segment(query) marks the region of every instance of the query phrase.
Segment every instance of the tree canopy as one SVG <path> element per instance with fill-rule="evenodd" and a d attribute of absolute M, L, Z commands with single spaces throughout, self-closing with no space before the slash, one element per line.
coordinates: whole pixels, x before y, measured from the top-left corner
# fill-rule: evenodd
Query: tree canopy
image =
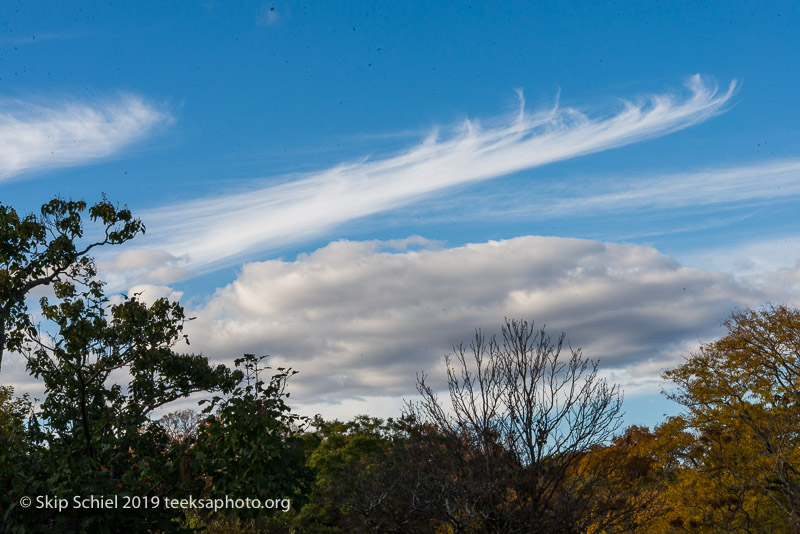
<path fill-rule="evenodd" d="M 30 376 L 42 382 L 45 398 L 35 405 L 28 396 L 14 398 L 11 387 L 0 388 L 0 532 L 191 532 L 184 509 L 163 506 L 103 507 L 90 509 L 25 506 L 23 497 L 62 499 L 71 504 L 74 497 L 105 496 L 175 500 L 192 495 L 214 497 L 222 493 L 232 497 L 298 497 L 308 471 L 293 437 L 299 430 L 283 401 L 285 382 L 291 372 L 279 372 L 266 382 L 251 355 L 235 362 L 241 369 L 211 365 L 205 356 L 178 352 L 186 318 L 181 304 L 161 298 L 148 306 L 135 294 L 111 305 L 90 253 L 98 246 L 124 243 L 145 229 L 126 209 L 118 209 L 105 199 L 88 209 L 88 220 L 100 225 L 100 238 L 84 240 L 86 202 L 55 199 L 41 207 L 40 215 L 19 216 L 14 209 L 0 205 L 0 347 L 22 353 Z M 174 441 L 152 414 L 170 403 L 199 391 L 217 395 L 204 415 L 203 427 L 182 441 Z M 39 300 L 40 323 L 35 325 L 28 312 L 27 298 L 33 288 L 50 285 L 53 293 Z M 236 508 L 218 512 L 223 517 L 238 515 Z"/>
<path fill-rule="evenodd" d="M 105 198 L 88 208 L 88 220 L 98 226 L 95 239 L 85 239 L 85 222 L 86 202 L 55 198 L 42 206 L 38 214 L 19 215 L 14 208 L 0 203 L 0 369 L 5 349 L 20 350 L 27 334 L 35 330 L 27 311 L 26 298 L 35 287 L 52 285 L 59 296 L 74 294 L 76 285 L 99 288 L 95 264 L 90 253 L 97 247 L 124 243 L 146 230 L 140 219 L 134 218 L 129 210 L 115 206 Z"/>
<path fill-rule="evenodd" d="M 718 341 L 704 344 L 680 366 L 663 374 L 679 388 L 670 396 L 686 408 L 686 414 L 674 420 L 673 425 L 695 436 L 696 440 L 681 451 L 685 461 L 691 462 L 698 503 L 706 508 L 697 512 L 695 520 L 714 529 L 735 526 L 743 531 L 760 532 L 795 532 L 800 530 L 800 382 L 800 311 L 786 306 L 770 306 L 763 309 L 736 312 L 723 324 L 729 333 Z"/>

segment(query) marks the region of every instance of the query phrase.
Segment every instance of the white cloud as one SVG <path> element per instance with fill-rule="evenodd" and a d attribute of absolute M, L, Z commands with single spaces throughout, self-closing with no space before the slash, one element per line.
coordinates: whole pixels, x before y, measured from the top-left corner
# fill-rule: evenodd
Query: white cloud
<path fill-rule="evenodd" d="M 528 236 L 446 249 L 424 249 L 399 252 L 388 250 L 386 243 L 337 241 L 293 261 L 274 260 L 245 264 L 235 282 L 218 290 L 206 304 L 190 312 L 199 318 L 186 326 L 193 346 L 213 358 L 229 360 L 244 352 L 272 354 L 274 364 L 287 364 L 300 371 L 292 387 L 294 402 L 316 406 L 340 401 L 366 399 L 414 394 L 415 373 L 421 370 L 440 374 L 442 357 L 457 341 L 468 341 L 475 326 L 496 332 L 504 316 L 534 319 L 555 335 L 564 330 L 574 347 L 581 347 L 629 391 L 651 390 L 659 383 L 658 372 L 673 365 L 700 340 L 711 340 L 720 333 L 719 325 L 736 306 L 760 305 L 771 297 L 769 293 L 736 281 L 731 275 L 688 268 L 650 247 L 561 238 Z"/>
<path fill-rule="evenodd" d="M 673 219 L 679 210 L 681 214 L 716 213 L 723 214 L 701 224 L 696 221 L 676 227 L 674 220 L 662 232 L 630 226 L 624 238 L 651 235 L 640 232 L 665 233 L 726 225 L 751 215 L 753 207 L 789 201 L 800 197 L 800 158 L 787 158 L 719 168 L 709 168 L 680 173 L 654 175 L 574 177 L 567 183 L 531 184 L 526 188 L 515 184 L 514 195 L 506 188 L 466 192 L 450 198 L 434 198 L 409 207 L 397 214 L 398 220 L 425 216 L 426 220 L 440 222 L 487 220 L 508 220 L 512 218 L 541 221 L 637 213 L 646 213 L 651 220 L 658 217 Z M 463 210 L 464 205 L 471 206 L 468 211 Z M 746 208 L 735 212 L 730 208 Z M 623 237 L 616 233 L 616 240 Z"/>
<path fill-rule="evenodd" d="M 197 319 L 185 325 L 192 344 L 176 348 L 200 353 L 229 364 L 244 352 L 273 355 L 268 364 L 292 366 L 301 372 L 291 381 L 291 401 L 298 412 L 344 418 L 363 412 L 385 417 L 398 415 L 403 398 L 415 398 L 415 374 L 424 369 L 443 387 L 442 358 L 459 341 L 469 341 L 475 327 L 482 326 L 487 333 L 497 332 L 504 316 L 533 319 L 554 335 L 565 330 L 573 347 L 582 347 L 586 356 L 600 361 L 601 374 L 621 386 L 629 397 L 654 395 L 667 385 L 659 377 L 659 372 L 676 364 L 702 341 L 711 341 L 723 333 L 719 325 L 736 307 L 757 306 L 767 302 L 797 304 L 800 276 L 796 265 L 762 273 L 761 281 L 712 270 L 690 268 L 650 247 L 563 238 L 528 236 L 445 249 L 441 243 L 415 236 L 402 240 L 358 242 L 338 241 L 291 261 L 275 260 L 245 264 L 234 282 L 217 290 L 205 304 L 186 311 Z M 20 391 L 38 391 L 39 386 L 28 378 L 21 358 L 10 357 L 2 373 Z M 132 286 L 128 293 L 141 292 L 148 302 L 164 295 L 177 300 L 181 295 L 165 285 Z M 189 407 L 195 402 L 186 400 L 179 405 Z"/>
<path fill-rule="evenodd" d="M 793 271 L 797 273 L 800 268 L 800 235 L 774 235 L 769 238 L 758 240 L 750 240 L 735 244 L 717 245 L 711 244 L 700 251 L 685 255 L 683 259 L 686 263 L 705 269 L 716 269 L 741 276 L 756 277 L 764 277 L 777 273 Z"/>
<path fill-rule="evenodd" d="M 112 155 L 125 146 L 147 135 L 156 125 L 169 121 L 171 116 L 135 96 L 124 96 L 115 100 L 94 104 L 84 104 L 72 102 L 58 102 L 46 105 L 29 102 L 7 100 L 0 102 L 3 110 L 0 114 L 0 182 L 22 173 L 44 169 L 77 165 Z"/>
<path fill-rule="evenodd" d="M 750 240 L 736 244 L 711 246 L 685 255 L 682 259 L 685 263 L 704 269 L 713 269 L 729 273 L 742 283 L 757 288 L 768 294 L 775 295 L 780 301 L 793 306 L 800 306 L 800 240 L 800 235 L 783 235 L 760 240 Z"/>
<path fill-rule="evenodd" d="M 142 214 L 150 230 L 143 242 L 149 247 L 187 256 L 187 270 L 203 271 L 234 262 L 237 257 L 319 236 L 341 223 L 401 206 L 453 186 L 489 179 L 553 162 L 633 143 L 691 126 L 721 112 L 733 93 L 735 84 L 722 94 L 697 75 L 689 80 L 690 96 L 658 95 L 636 102 L 624 102 L 617 113 L 607 117 L 591 118 L 571 108 L 557 109 L 530 115 L 524 112 L 495 128 L 483 128 L 469 120 L 452 136 L 442 140 L 435 131 L 422 145 L 396 156 L 345 164 L 289 182 L 244 192 L 182 203 Z"/>
<path fill-rule="evenodd" d="M 646 210 L 662 210 L 723 204 L 744 203 L 751 204 L 779 198 L 785 199 L 800 195 L 800 159 L 784 159 L 734 167 L 652 177 L 640 177 L 636 179 L 613 184 L 614 190 L 548 199 L 535 214 L 542 218 L 572 214 L 577 211 L 601 213 Z"/>
<path fill-rule="evenodd" d="M 161 250 L 133 249 L 126 249 L 113 255 L 107 253 L 101 256 L 103 260 L 98 262 L 98 267 L 101 279 L 107 283 L 109 288 L 115 290 L 130 286 L 132 284 L 143 282 L 161 284 L 183 279 L 187 273 L 182 266 L 186 258 L 179 258 Z"/>

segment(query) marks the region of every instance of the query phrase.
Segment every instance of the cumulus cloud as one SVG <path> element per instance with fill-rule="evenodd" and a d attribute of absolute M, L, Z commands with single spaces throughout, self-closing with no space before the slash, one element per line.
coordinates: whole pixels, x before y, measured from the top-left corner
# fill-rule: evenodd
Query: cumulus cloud
<path fill-rule="evenodd" d="M 709 340 L 720 333 L 719 326 L 734 307 L 764 303 L 770 295 L 719 272 L 688 268 L 650 247 L 562 238 L 527 236 L 508 240 L 474 244 L 453 248 L 422 248 L 398 251 L 383 242 L 337 241 L 293 261 L 274 260 L 245 264 L 234 282 L 218 290 L 208 302 L 191 313 L 199 318 L 187 326 L 193 347 L 213 358 L 224 359 L 246 352 L 272 354 L 274 364 L 288 364 L 302 372 L 295 378 L 293 400 L 302 404 L 412 395 L 416 373 L 422 369 L 441 377 L 441 357 L 457 342 L 469 339 L 475 326 L 496 333 L 504 316 L 533 319 L 556 335 L 565 330 L 573 346 L 580 347 L 629 391 L 658 387 L 658 372 L 673 365 L 701 339 Z"/>
<path fill-rule="evenodd" d="M 734 245 L 713 245 L 686 255 L 683 259 L 685 263 L 705 269 L 713 269 L 732 274 L 739 281 L 753 287 L 758 287 L 765 293 L 775 295 L 780 301 L 793 306 L 800 306 L 800 243 L 800 235 L 782 235 L 756 241 L 747 241 Z"/>
<path fill-rule="evenodd" d="M 0 182 L 25 172 L 52 168 L 78 165 L 112 155 L 127 145 L 144 137 L 157 125 L 169 121 L 170 116 L 140 98 L 128 95 L 101 103 L 54 102 L 46 105 L 30 102 L 4 100 L 0 105 Z"/>
<path fill-rule="evenodd" d="M 118 289 L 142 282 L 161 284 L 180 280 L 186 276 L 186 271 L 182 266 L 186 258 L 180 258 L 161 250 L 135 249 L 127 249 L 112 255 L 107 253 L 101 256 L 103 260 L 98 262 L 100 277 L 113 289 Z"/>
<path fill-rule="evenodd" d="M 321 235 L 341 223 L 402 206 L 453 186 L 494 178 L 527 169 L 648 139 L 691 126 L 723 111 L 735 88 L 734 82 L 724 93 L 697 75 L 688 81 L 689 96 L 657 95 L 634 102 L 624 102 L 616 113 L 603 117 L 589 117 L 572 108 L 558 108 L 538 113 L 526 113 L 523 105 L 519 114 L 499 126 L 485 128 L 477 123 L 468 121 L 452 135 L 442 137 L 435 131 L 419 146 L 396 156 L 352 162 L 284 183 L 243 192 L 186 202 L 144 213 L 150 232 L 146 239 L 149 247 L 187 256 L 186 269 L 198 272 L 229 264 L 244 255 Z"/>

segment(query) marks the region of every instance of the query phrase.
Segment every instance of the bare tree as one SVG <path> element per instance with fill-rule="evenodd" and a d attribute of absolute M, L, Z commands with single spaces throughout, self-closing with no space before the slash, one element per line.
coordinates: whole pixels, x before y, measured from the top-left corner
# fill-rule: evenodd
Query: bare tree
<path fill-rule="evenodd" d="M 184 443 L 194 438 L 201 423 L 201 419 L 198 413 L 190 409 L 172 412 L 161 417 L 159 421 L 172 443 Z"/>
<path fill-rule="evenodd" d="M 599 509 L 592 487 L 604 479 L 595 462 L 580 462 L 586 455 L 609 442 L 621 425 L 622 401 L 618 387 L 598 377 L 596 362 L 585 359 L 579 349 L 563 354 L 565 333 L 554 340 L 543 329 L 535 329 L 532 322 L 505 319 L 501 344 L 494 337 L 487 339 L 478 329 L 470 346 L 458 345 L 446 360 L 450 408 L 440 401 L 425 374 L 419 375 L 417 386 L 423 400 L 408 405 L 409 412 L 420 421 L 433 425 L 460 449 L 464 471 L 451 479 L 453 484 L 470 481 L 473 499 L 457 517 L 475 517 L 475 523 L 466 532 L 563 532 L 582 531 L 614 515 Z"/>

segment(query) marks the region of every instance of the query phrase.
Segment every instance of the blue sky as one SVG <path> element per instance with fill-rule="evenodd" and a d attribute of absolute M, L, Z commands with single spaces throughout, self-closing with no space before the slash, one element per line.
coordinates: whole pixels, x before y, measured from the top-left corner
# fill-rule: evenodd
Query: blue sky
<path fill-rule="evenodd" d="M 626 390 L 629 422 L 653 423 L 672 406 L 660 399 L 660 373 L 702 342 L 720 335 L 719 323 L 736 307 L 798 302 L 800 147 L 800 7 L 795 3 L 704 2 L 702 6 L 645 2 L 484 3 L 226 2 L 7 2 L 0 3 L 0 201 L 29 212 L 56 194 L 93 201 L 103 193 L 142 216 L 149 232 L 129 246 L 97 256 L 111 291 L 178 298 L 199 318 L 188 326 L 193 349 L 225 362 L 244 352 L 266 353 L 299 369 L 293 397 L 301 410 L 341 417 L 367 410 L 390 416 L 414 391 L 415 371 L 441 373 L 441 355 L 479 326 L 494 332 L 505 316 L 523 316 L 563 331 Z M 3 381 L 34 390 L 19 359 L 3 368 Z"/>

